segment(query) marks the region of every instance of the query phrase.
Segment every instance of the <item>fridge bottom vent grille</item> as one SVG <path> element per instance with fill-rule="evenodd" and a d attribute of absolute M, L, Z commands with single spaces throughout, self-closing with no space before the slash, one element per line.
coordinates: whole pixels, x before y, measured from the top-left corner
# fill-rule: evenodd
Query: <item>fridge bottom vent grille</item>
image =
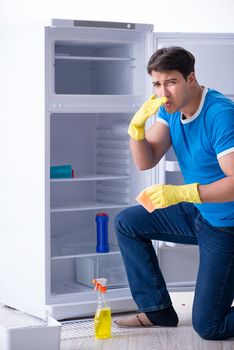
<path fill-rule="evenodd" d="M 66 321 L 62 321 L 61 338 L 61 340 L 66 340 L 83 337 L 87 337 L 94 336 L 94 320 L 92 319 L 82 319 L 84 320 Z M 145 329 L 121 328 L 120 328 L 113 323 L 112 324 L 112 337 L 120 335 L 125 334 L 140 333 L 145 332 Z"/>

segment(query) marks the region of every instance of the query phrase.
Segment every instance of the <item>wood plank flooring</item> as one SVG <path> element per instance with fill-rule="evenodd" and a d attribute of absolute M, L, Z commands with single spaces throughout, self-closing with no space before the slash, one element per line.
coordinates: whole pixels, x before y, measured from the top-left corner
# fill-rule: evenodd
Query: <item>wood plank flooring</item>
<path fill-rule="evenodd" d="M 191 324 L 191 316 L 193 297 L 192 291 L 187 293 L 171 293 L 173 304 L 178 314 L 180 320 L 178 328 L 150 328 L 142 330 L 132 329 L 127 331 L 127 333 L 119 335 L 114 334 L 111 339 L 103 340 L 98 340 L 93 337 L 95 336 L 83 337 L 65 340 L 61 340 L 61 350 L 234 350 L 234 338 L 224 341 L 207 341 L 200 338 L 193 330 Z M 9 311 L 8 317 L 6 317 L 6 309 L 0 309 L 0 324 L 4 324 L 6 320 L 9 322 L 13 314 Z M 119 315 L 112 315 L 113 320 L 120 317 L 123 317 L 123 314 Z"/>
<path fill-rule="evenodd" d="M 178 314 L 180 320 L 178 328 L 148 328 L 143 331 L 133 330 L 132 329 L 130 334 L 126 334 L 114 336 L 112 339 L 104 340 L 97 340 L 93 337 L 88 337 L 70 340 L 63 340 L 61 343 L 61 350 L 234 350 L 234 338 L 226 341 L 210 341 L 204 340 L 198 336 L 192 328 L 191 323 L 191 317 L 193 297 L 194 293 L 191 292 L 187 293 L 171 293 L 173 304 Z M 124 316 L 123 315 L 112 315 L 113 319 Z"/>

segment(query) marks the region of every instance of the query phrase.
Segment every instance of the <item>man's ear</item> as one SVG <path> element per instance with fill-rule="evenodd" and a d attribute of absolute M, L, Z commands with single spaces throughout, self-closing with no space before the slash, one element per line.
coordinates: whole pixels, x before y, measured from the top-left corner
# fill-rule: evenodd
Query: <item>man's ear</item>
<path fill-rule="evenodd" d="M 196 77 L 194 72 L 192 72 L 188 75 L 187 80 L 187 81 L 190 87 L 193 87 L 195 85 L 196 81 Z"/>

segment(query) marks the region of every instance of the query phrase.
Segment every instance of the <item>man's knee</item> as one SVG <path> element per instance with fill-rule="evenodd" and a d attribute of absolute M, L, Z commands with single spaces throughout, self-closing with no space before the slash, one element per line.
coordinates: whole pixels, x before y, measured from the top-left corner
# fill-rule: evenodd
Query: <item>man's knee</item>
<path fill-rule="evenodd" d="M 139 230 L 139 227 L 141 219 L 141 212 L 139 212 L 143 209 L 136 207 L 131 207 L 123 210 L 117 214 L 114 218 L 114 223 L 115 229 L 117 236 L 124 235 L 130 237 L 135 238 Z"/>
<path fill-rule="evenodd" d="M 126 224 L 128 221 L 127 216 L 128 218 L 128 212 L 127 214 L 128 209 L 125 209 L 118 213 L 114 218 L 114 224 L 115 230 L 117 235 L 122 233 L 126 231 Z"/>
<path fill-rule="evenodd" d="M 192 322 L 193 328 L 198 335 L 202 338 L 206 340 L 220 340 L 223 338 L 222 337 L 219 332 L 219 328 L 217 324 L 215 324 L 215 322 L 208 319 L 203 315 L 202 316 L 202 312 L 198 314 L 196 314 L 193 312 Z"/>

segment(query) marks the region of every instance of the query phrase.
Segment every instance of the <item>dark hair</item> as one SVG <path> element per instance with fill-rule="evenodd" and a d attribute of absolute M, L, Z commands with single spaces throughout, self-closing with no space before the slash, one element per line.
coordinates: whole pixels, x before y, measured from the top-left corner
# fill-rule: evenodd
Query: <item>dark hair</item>
<path fill-rule="evenodd" d="M 172 47 L 162 48 L 157 50 L 151 57 L 148 63 L 147 70 L 150 75 L 152 71 L 163 72 L 161 71 L 175 70 L 179 71 L 183 76 L 187 80 L 188 75 L 192 72 L 194 72 L 194 68 L 195 60 L 194 56 L 188 51 L 181 47 L 173 46 Z"/>

